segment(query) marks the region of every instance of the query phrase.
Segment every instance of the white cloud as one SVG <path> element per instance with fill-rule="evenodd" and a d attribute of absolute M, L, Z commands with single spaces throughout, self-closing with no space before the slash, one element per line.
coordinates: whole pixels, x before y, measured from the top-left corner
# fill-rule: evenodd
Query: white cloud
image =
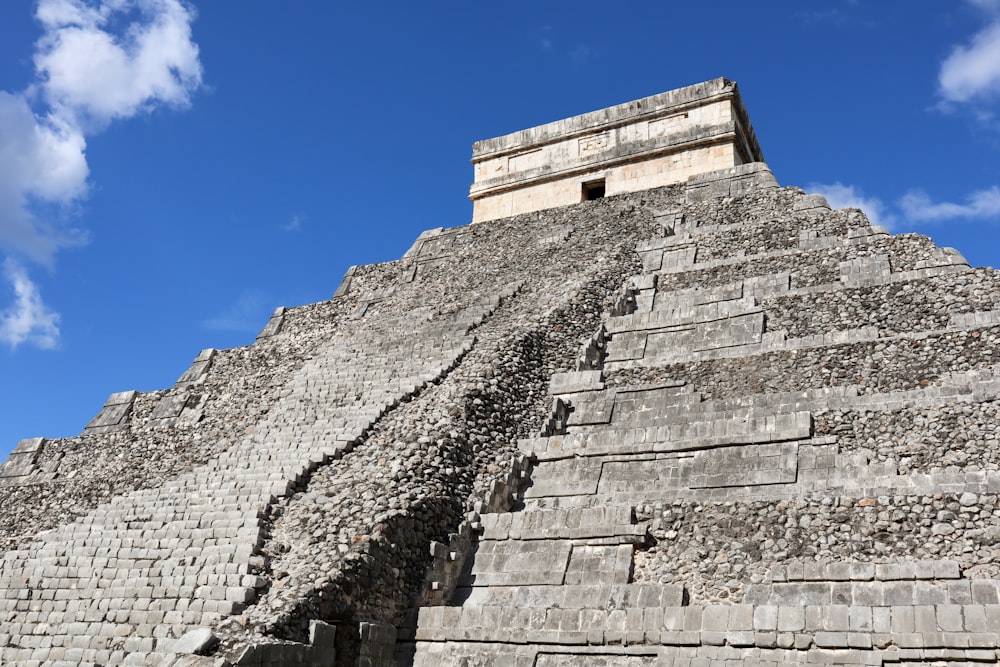
<path fill-rule="evenodd" d="M 996 13 L 1000 13 L 1000 0 L 967 0 L 968 3 L 986 12 Z"/>
<path fill-rule="evenodd" d="M 973 36 L 969 44 L 956 46 L 942 64 L 939 79 L 940 92 L 945 101 L 956 103 L 965 103 L 975 99 L 1000 93 L 1000 20 L 996 20 Z"/>
<path fill-rule="evenodd" d="M 104 123 L 117 118 L 129 117 L 160 104 L 183 106 L 189 104 L 191 93 L 200 86 L 202 77 L 198 46 L 192 41 L 191 25 L 194 13 L 178 0 L 106 0 L 95 7 L 82 0 L 41 0 L 36 15 L 47 31 L 39 41 L 34 60 L 44 96 L 53 107 L 82 120 Z M 105 29 L 114 21 L 126 18 L 135 18 L 121 34 L 115 34 Z"/>
<path fill-rule="evenodd" d="M 538 30 L 537 44 L 540 49 L 547 51 L 553 49 L 552 31 L 552 27 L 548 25 L 544 25 Z"/>
<path fill-rule="evenodd" d="M 851 185 L 846 185 L 839 182 L 829 184 L 820 184 L 814 183 L 807 186 L 808 191 L 823 195 L 833 209 L 838 209 L 848 207 L 861 209 L 865 212 L 871 223 L 892 229 L 896 222 L 895 216 L 890 213 L 884 203 L 878 197 L 865 197 L 861 189 Z"/>
<path fill-rule="evenodd" d="M 34 58 L 37 82 L 26 91 L 18 93 L 0 91 L 0 251 L 8 257 L 4 273 L 15 288 L 15 302 L 3 315 L 2 340 L 16 346 L 23 342 L 51 348 L 58 337 L 57 316 L 46 309 L 21 264 L 9 264 L 11 255 L 51 266 L 58 249 L 84 241 L 87 235 L 70 224 L 74 207 L 87 195 L 89 172 L 86 157 L 86 136 L 114 120 L 130 117 L 163 105 L 181 107 L 190 103 L 190 96 L 201 84 L 202 72 L 196 44 L 191 40 L 192 9 L 181 0 L 39 0 L 35 16 L 45 30 L 37 43 Z"/>
<path fill-rule="evenodd" d="M 37 218 L 32 212 L 31 202 L 46 202 L 66 205 L 86 194 L 88 169 L 84 153 L 86 142 L 79 130 L 62 122 L 57 118 L 38 118 L 30 109 L 24 97 L 0 91 L 0 249 L 25 255 L 36 262 L 50 263 L 56 250 L 79 240 L 79 235 L 47 220 Z"/>
<path fill-rule="evenodd" d="M 892 210 L 901 211 L 905 223 L 934 223 L 950 220 L 1000 220 L 1000 187 L 995 186 L 991 188 L 974 192 L 967 197 L 965 203 L 934 202 L 924 190 L 910 189 L 897 203 L 898 207 L 890 207 L 877 197 L 868 197 L 857 187 L 836 182 L 832 184 L 809 184 L 808 191 L 824 195 L 833 209 L 850 207 L 862 209 L 873 224 L 881 225 L 891 230 L 898 228 L 902 218 Z"/>
<path fill-rule="evenodd" d="M 4 263 L 4 277 L 14 290 L 14 303 L 0 313 L 0 341 L 12 347 L 28 342 L 40 348 L 49 349 L 56 346 L 59 338 L 59 315 L 48 309 L 43 302 L 36 286 L 30 279 L 23 267 L 9 257 Z"/>
<path fill-rule="evenodd" d="M 1000 219 L 1000 188 L 995 186 L 986 190 L 977 191 L 968 196 L 966 203 L 962 204 L 947 202 L 933 202 L 925 191 L 917 189 L 911 190 L 901 198 L 899 205 L 908 219 L 915 222 L 937 222 L 956 219 L 984 220 L 991 219 Z"/>
<path fill-rule="evenodd" d="M 965 43 L 954 46 L 951 52 L 941 65 L 938 79 L 941 101 L 939 108 L 946 111 L 958 104 L 972 104 L 1000 94 L 1000 0 L 966 0 L 970 4 L 983 12 L 987 18 L 987 25 L 976 33 Z"/>

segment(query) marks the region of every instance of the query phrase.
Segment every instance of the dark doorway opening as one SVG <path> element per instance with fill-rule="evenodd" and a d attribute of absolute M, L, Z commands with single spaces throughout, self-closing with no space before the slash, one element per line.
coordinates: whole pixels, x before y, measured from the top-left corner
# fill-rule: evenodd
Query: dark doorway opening
<path fill-rule="evenodd" d="M 586 201 L 599 199 L 605 197 L 605 178 L 588 182 L 582 184 L 582 200 Z"/>

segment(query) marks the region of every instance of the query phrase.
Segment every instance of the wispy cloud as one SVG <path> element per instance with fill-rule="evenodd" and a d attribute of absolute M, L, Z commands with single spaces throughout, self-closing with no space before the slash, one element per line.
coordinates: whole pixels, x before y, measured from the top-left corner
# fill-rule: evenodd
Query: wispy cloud
<path fill-rule="evenodd" d="M 841 10 L 834 8 L 826 8 L 824 9 L 796 11 L 795 15 L 800 21 L 807 25 L 827 24 L 831 23 L 841 25 L 847 22 L 848 16 Z"/>
<path fill-rule="evenodd" d="M 14 290 L 14 302 L 0 313 L 0 341 L 12 348 L 27 342 L 44 349 L 55 348 L 59 339 L 59 316 L 47 308 L 43 302 L 34 283 L 29 279 L 23 267 L 11 258 L 7 258 L 3 265 L 4 276 Z"/>
<path fill-rule="evenodd" d="M 592 58 L 593 52 L 591 48 L 585 44 L 581 44 L 572 49 L 569 54 L 570 58 L 575 64 L 580 65 L 587 63 Z"/>
<path fill-rule="evenodd" d="M 586 64 L 592 61 L 599 55 L 599 51 L 595 51 L 589 44 L 576 42 L 575 44 L 569 39 L 564 39 L 550 26 L 546 25 L 539 28 L 532 37 L 539 51 L 545 52 L 548 58 L 568 59 L 574 65 L 578 66 Z"/>
<path fill-rule="evenodd" d="M 843 0 L 841 8 L 835 5 L 812 9 L 803 9 L 795 12 L 793 16 L 806 26 L 834 26 L 841 27 L 849 25 L 870 28 L 876 27 L 876 23 L 858 12 L 858 0 Z"/>
<path fill-rule="evenodd" d="M 923 190 L 918 188 L 911 189 L 893 205 L 886 204 L 881 198 L 867 195 L 857 186 L 836 182 L 831 184 L 810 184 L 806 190 L 825 196 L 832 208 L 837 209 L 848 207 L 863 209 L 872 223 L 894 230 L 904 226 L 916 226 L 951 221 L 1000 221 L 1000 187 L 996 186 L 970 193 L 962 204 L 944 201 L 936 202 Z"/>
<path fill-rule="evenodd" d="M 38 263 L 50 264 L 57 249 L 73 243 L 79 236 L 49 219 L 38 217 L 32 205 L 45 203 L 66 206 L 87 193 L 88 168 L 84 152 L 86 143 L 82 132 L 57 115 L 39 116 L 33 112 L 24 96 L 0 91 L 0 248 L 8 252 L 15 252 Z"/>
<path fill-rule="evenodd" d="M 987 22 L 983 28 L 971 36 L 967 42 L 955 46 L 941 65 L 938 80 L 941 103 L 940 108 L 948 110 L 956 105 L 972 105 L 976 115 L 989 114 L 975 107 L 979 103 L 1000 94 L 1000 3 L 996 0 L 966 0 L 984 12 Z"/>
<path fill-rule="evenodd" d="M 280 226 L 281 231 L 292 232 L 300 230 L 304 221 L 303 217 L 296 214 L 291 217 L 289 221 Z"/>
<path fill-rule="evenodd" d="M 931 223 L 953 220 L 1000 220 L 1000 187 L 995 186 L 989 189 L 973 192 L 967 197 L 965 203 L 934 202 L 925 191 L 917 189 L 911 190 L 900 199 L 899 205 L 907 219 L 914 222 Z"/>
<path fill-rule="evenodd" d="M 807 186 L 808 191 L 823 195 L 833 209 L 849 207 L 862 209 L 872 223 L 891 229 L 896 225 L 897 219 L 880 198 L 872 196 L 866 196 L 859 187 L 852 185 L 846 185 L 840 182 L 829 184 L 814 183 Z"/>
<path fill-rule="evenodd" d="M 34 53 L 36 81 L 23 92 L 0 91 L 0 253 L 50 267 L 58 250 L 85 241 L 86 233 L 72 226 L 73 208 L 88 194 L 87 136 L 117 119 L 128 118 L 161 106 L 184 107 L 201 83 L 202 73 L 197 46 L 190 37 L 194 10 L 181 0 L 39 0 L 35 16 L 44 30 Z M 45 307 L 22 262 L 5 263 L 4 277 L 15 294 L 15 301 L 5 313 L 3 340 L 15 346 L 25 342 L 42 347 L 53 347 L 58 337 L 57 316 Z"/>
<path fill-rule="evenodd" d="M 553 49 L 552 30 L 551 26 L 546 25 L 541 28 L 539 32 L 540 33 L 537 39 L 538 46 L 543 50 L 548 51 Z"/>
<path fill-rule="evenodd" d="M 217 315 L 203 321 L 203 327 L 210 330 L 219 331 L 251 332 L 260 330 L 266 322 L 269 311 L 266 295 L 262 291 L 250 289 L 243 292 L 236 301 L 224 309 Z"/>

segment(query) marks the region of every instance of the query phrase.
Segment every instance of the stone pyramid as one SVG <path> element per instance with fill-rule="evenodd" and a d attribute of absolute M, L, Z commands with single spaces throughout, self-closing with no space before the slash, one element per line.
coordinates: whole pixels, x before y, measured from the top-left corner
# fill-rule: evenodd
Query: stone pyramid
<path fill-rule="evenodd" d="M 779 185 L 765 164 L 734 83 L 719 79 L 475 145 L 474 225 L 426 231 L 400 261 L 352 268 L 330 301 L 276 311 L 252 346 L 202 351 L 172 388 L 114 394 L 79 437 L 22 440 L 0 472 L 0 665 L 419 665 L 600 666 L 837 664 L 949 665 L 996 664 L 1000 655 L 1000 452 L 997 411 L 1000 379 L 993 370 L 1000 325 L 1000 276 L 919 235 L 890 235 L 855 209 L 831 210 L 822 197 Z"/>

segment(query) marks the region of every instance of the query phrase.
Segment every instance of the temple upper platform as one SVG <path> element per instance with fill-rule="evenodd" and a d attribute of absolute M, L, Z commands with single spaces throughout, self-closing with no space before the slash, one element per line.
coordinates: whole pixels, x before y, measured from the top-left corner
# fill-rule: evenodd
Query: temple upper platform
<path fill-rule="evenodd" d="M 483 221 L 681 182 L 692 176 L 752 162 L 763 162 L 763 155 L 735 83 L 724 77 L 475 143 L 473 147 L 474 182 L 469 189 L 474 206 L 473 222 Z"/>

